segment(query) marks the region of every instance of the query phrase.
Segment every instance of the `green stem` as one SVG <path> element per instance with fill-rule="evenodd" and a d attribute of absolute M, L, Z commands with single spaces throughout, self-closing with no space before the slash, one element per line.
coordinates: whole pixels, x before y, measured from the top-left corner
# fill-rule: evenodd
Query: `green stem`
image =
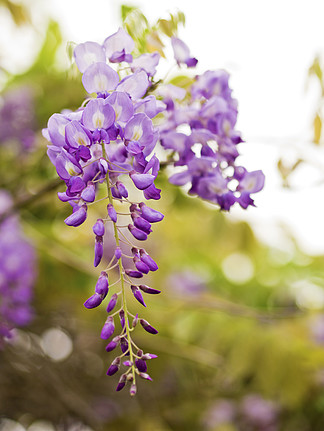
<path fill-rule="evenodd" d="M 122 296 L 122 307 L 124 311 L 125 315 L 125 321 L 126 335 L 127 339 L 130 358 L 132 365 L 132 370 L 133 382 L 135 385 L 135 361 L 134 354 L 132 346 L 132 339 L 131 339 L 129 323 L 128 318 L 128 314 L 126 298 L 125 282 L 124 277 L 122 261 L 122 256 L 118 261 L 120 277 L 121 288 Z M 114 207 L 113 197 L 112 195 L 110 182 L 109 177 L 109 169 L 106 176 L 107 187 L 109 203 Z M 116 245 L 119 248 L 119 239 L 118 230 L 115 222 L 113 222 L 114 230 L 114 234 Z M 103 142 L 102 144 L 102 151 L 104 156 L 106 157 L 105 147 Z"/>

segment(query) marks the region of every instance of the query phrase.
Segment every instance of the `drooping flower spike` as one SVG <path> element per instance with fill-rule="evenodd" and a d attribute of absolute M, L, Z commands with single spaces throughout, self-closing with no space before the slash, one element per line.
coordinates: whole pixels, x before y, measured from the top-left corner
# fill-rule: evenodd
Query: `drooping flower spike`
<path fill-rule="evenodd" d="M 116 390 L 120 391 L 129 383 L 131 396 L 136 394 L 136 377 L 152 380 L 147 371 L 147 361 L 157 356 L 140 350 L 132 339 L 133 330 L 139 326 L 151 335 L 159 332 L 139 313 L 131 314 L 126 299 L 126 291 L 131 292 L 142 311 L 146 308 L 145 294 L 159 294 L 161 290 L 145 285 L 145 275 L 158 269 L 158 265 L 142 245 L 150 237 L 155 224 L 163 220 L 163 214 L 147 205 L 146 200 L 159 200 L 162 192 L 154 185 L 160 169 L 160 161 L 157 154 L 172 154 L 173 159 L 168 158 L 168 163 L 183 169 L 171 176 L 170 182 L 180 186 L 191 183 L 190 192 L 217 204 L 222 209 L 228 210 L 236 201 L 244 208 L 254 204 L 250 194 L 260 191 L 265 180 L 261 171 L 247 172 L 245 168 L 234 165 L 238 154 L 237 145 L 242 139 L 236 129 L 237 103 L 231 96 L 227 75 L 225 71 L 210 72 L 197 76 L 190 87 L 186 89 L 154 79 L 161 56 L 158 52 L 134 54 L 135 42 L 121 27 L 117 32 L 105 39 L 104 43 L 86 42 L 75 47 L 74 58 L 82 76 L 82 83 L 91 98 L 75 112 L 52 115 L 43 134 L 50 142 L 48 156 L 66 185 L 66 191 L 58 194 L 59 199 L 70 204 L 73 213 L 64 220 L 68 226 L 78 227 L 86 220 L 90 204 L 95 204 L 99 187 L 106 187 L 107 208 L 93 226 L 94 242 L 94 266 L 100 268 L 101 272 L 92 295 L 83 304 L 88 309 L 97 308 L 106 300 L 107 317 L 101 332 L 101 338 L 107 341 L 106 352 L 120 350 L 106 372 L 109 377 L 122 370 Z M 171 43 L 177 65 L 193 68 L 197 63 L 186 44 L 174 36 Z M 104 254 L 105 231 L 111 223 L 115 242 L 113 258 L 107 265 Z M 119 280 L 111 287 L 109 272 L 115 268 L 119 270 Z M 132 203 L 134 188 L 143 194 L 143 202 Z M 190 132 L 186 134 L 179 130 L 184 125 L 189 126 Z M 127 206 L 127 212 L 119 213 L 119 206 Z M 131 265 L 124 266 L 125 259 L 131 259 Z M 129 253 L 123 253 L 124 246 L 129 246 Z M 125 225 L 125 213 L 130 215 Z M 163 148 L 155 149 L 160 142 Z M 154 121 L 159 113 L 159 122 Z"/>

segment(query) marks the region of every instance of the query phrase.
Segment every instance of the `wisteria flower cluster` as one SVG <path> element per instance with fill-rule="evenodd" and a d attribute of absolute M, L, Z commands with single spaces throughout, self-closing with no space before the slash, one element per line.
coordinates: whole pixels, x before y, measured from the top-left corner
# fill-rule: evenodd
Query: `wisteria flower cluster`
<path fill-rule="evenodd" d="M 33 314 L 33 309 L 31 303 L 33 295 L 33 289 L 36 276 L 35 266 L 36 262 L 36 257 L 34 249 L 30 243 L 25 239 L 22 233 L 19 220 L 14 214 L 5 218 L 0 224 L 0 348 L 3 346 L 4 340 L 12 337 L 11 329 L 18 327 L 22 327 L 28 324 L 32 320 Z M 4 214 L 12 205 L 12 200 L 9 194 L 5 190 L 0 190 L 0 216 Z"/>
<path fill-rule="evenodd" d="M 121 28 L 102 43 L 87 42 L 77 45 L 74 50 L 75 62 L 82 75 L 83 86 L 90 96 L 77 111 L 52 115 L 43 133 L 50 143 L 48 147 L 48 155 L 59 176 L 66 183 L 66 191 L 58 194 L 61 201 L 70 203 L 73 213 L 64 220 L 68 226 L 78 227 L 86 220 L 89 207 L 100 200 L 97 195 L 102 183 L 106 189 L 107 210 L 93 225 L 94 243 L 94 267 L 104 263 L 104 240 L 108 222 L 112 225 L 115 246 L 113 258 L 101 272 L 93 295 L 84 302 L 85 307 L 91 309 L 100 306 L 114 285 L 114 292 L 110 297 L 107 307 L 107 318 L 101 332 L 101 338 L 108 341 L 106 349 L 109 353 L 118 347 L 120 351 L 108 368 L 107 375 L 111 376 L 123 368 L 117 387 L 118 392 L 129 382 L 131 395 L 136 394 L 136 377 L 152 380 L 147 371 L 147 361 L 157 356 L 139 349 L 132 338 L 132 332 L 139 323 L 149 334 L 157 334 L 157 330 L 141 316 L 132 314 L 127 307 L 126 293 L 128 289 L 142 306 L 146 306 L 143 294 L 159 294 L 159 290 L 141 283 L 142 276 L 158 269 L 156 262 L 138 242 L 145 242 L 152 231 L 152 226 L 163 219 L 163 214 L 143 202 L 134 202 L 131 197 L 136 189 L 142 192 L 145 200 L 159 200 L 161 191 L 154 184 L 160 169 L 160 161 L 157 155 L 157 143 L 162 142 L 158 152 L 168 156 L 168 165 L 186 166 L 186 170 L 171 176 L 171 182 L 180 185 L 192 182 L 191 192 L 218 204 L 223 209 L 228 209 L 237 200 L 244 208 L 254 203 L 249 194 L 262 190 L 263 174 L 259 171 L 249 173 L 242 167 L 235 167 L 234 162 L 237 155 L 236 144 L 242 141 L 234 128 L 237 112 L 236 103 L 231 97 L 227 75 L 223 72 L 208 72 L 196 78 L 190 90 L 190 101 L 186 90 L 154 79 L 161 56 L 157 51 L 134 56 L 135 42 L 126 31 Z M 173 37 L 171 41 L 177 66 L 195 67 L 198 61 L 190 55 L 189 49 L 180 39 Z M 117 282 L 110 285 L 109 271 L 118 267 L 119 277 Z M 186 134 L 177 130 L 185 124 L 189 125 L 190 133 Z M 123 264 L 126 258 L 132 259 L 133 268 Z M 230 190 L 230 184 L 237 181 L 236 190 Z M 195 152 L 195 143 L 201 144 L 200 152 Z M 124 216 L 129 216 L 129 222 L 125 225 Z M 154 121 L 159 113 L 159 122 Z M 125 244 L 130 250 L 125 253 Z M 120 328 L 116 329 L 118 319 Z M 169 149 L 173 158 L 169 157 Z"/>
<path fill-rule="evenodd" d="M 35 135 L 36 123 L 34 111 L 34 96 L 31 88 L 26 86 L 20 86 L 7 91 L 0 100 L 0 144 L 8 143 L 14 141 L 18 143 L 24 150 L 32 149 L 35 142 Z"/>

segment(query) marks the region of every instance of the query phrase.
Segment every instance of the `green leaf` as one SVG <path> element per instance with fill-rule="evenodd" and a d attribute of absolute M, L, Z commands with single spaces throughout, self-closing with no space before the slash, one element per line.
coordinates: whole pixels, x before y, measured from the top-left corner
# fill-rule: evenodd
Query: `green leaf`
<path fill-rule="evenodd" d="M 170 83 L 174 85 L 182 88 L 187 89 L 194 83 L 194 78 L 184 75 L 180 75 L 175 77 L 170 80 Z"/>
<path fill-rule="evenodd" d="M 121 17 L 123 22 L 125 21 L 129 14 L 133 12 L 133 11 L 137 9 L 137 7 L 124 5 L 121 5 Z"/>
<path fill-rule="evenodd" d="M 47 31 L 43 45 L 33 66 L 32 65 L 32 69 L 37 68 L 47 69 L 53 65 L 54 65 L 56 53 L 58 49 L 62 42 L 62 37 L 58 22 L 51 20 L 48 25 Z"/>
<path fill-rule="evenodd" d="M 314 143 L 318 145 L 320 143 L 322 126 L 322 121 L 318 113 L 317 113 L 315 117 L 313 122 L 314 132 Z"/>
<path fill-rule="evenodd" d="M 163 32 L 163 33 L 169 37 L 172 37 L 174 33 L 173 32 L 172 26 L 170 22 L 171 21 L 169 21 L 165 19 L 160 19 L 157 24 L 158 24 L 158 26 L 159 30 Z"/>

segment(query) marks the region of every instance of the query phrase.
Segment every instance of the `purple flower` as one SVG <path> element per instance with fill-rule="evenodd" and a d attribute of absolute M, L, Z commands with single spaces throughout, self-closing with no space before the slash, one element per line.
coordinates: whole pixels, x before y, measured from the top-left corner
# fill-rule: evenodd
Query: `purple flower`
<path fill-rule="evenodd" d="M 114 110 L 111 105 L 104 100 L 100 98 L 96 99 L 90 100 L 84 109 L 82 116 L 82 121 L 85 127 L 92 131 L 99 129 L 108 129 L 114 122 L 115 118 L 115 114 Z"/>
<path fill-rule="evenodd" d="M 172 46 L 174 53 L 175 60 L 177 61 L 178 65 L 185 64 L 189 67 L 195 67 L 198 61 L 198 60 L 192 57 L 190 57 L 190 52 L 188 47 L 183 41 L 178 38 L 172 36 L 171 40 Z"/>
<path fill-rule="evenodd" d="M 142 113 L 138 113 L 133 116 L 126 124 L 125 129 L 124 138 L 129 141 L 135 141 L 144 146 L 147 144 L 149 144 L 153 137 L 153 127 L 151 119 L 146 115 Z"/>
<path fill-rule="evenodd" d="M 31 304 L 33 293 L 33 287 L 36 276 L 36 255 L 33 247 L 26 239 L 22 233 L 18 217 L 16 216 L 10 216 L 2 221 L 0 225 L 0 348 L 3 348 L 3 337 L 11 338 L 11 328 L 28 325 L 33 317 L 33 310 Z M 0 190 L 0 215 L 5 213 L 12 205 L 12 201 L 10 196 L 5 190 Z"/>
<path fill-rule="evenodd" d="M 102 92 L 111 91 L 115 89 L 119 81 L 119 77 L 116 71 L 106 64 L 107 63 L 100 62 L 94 63 L 87 68 L 82 77 L 82 82 L 85 89 L 88 93 L 98 93 Z"/>
<path fill-rule="evenodd" d="M 133 100 L 139 99 L 144 96 L 146 92 L 149 85 L 148 75 L 142 70 L 136 71 L 133 75 L 127 76 L 123 79 L 121 81 L 118 85 L 116 89 L 118 91 L 127 93 Z"/>
<path fill-rule="evenodd" d="M 155 52 L 151 54 L 143 54 L 140 56 L 134 59 L 131 65 L 131 68 L 133 72 L 137 71 L 138 70 L 143 70 L 150 76 L 154 76 L 156 72 L 156 68 L 158 64 L 160 59 L 160 54 L 157 52 Z"/>
<path fill-rule="evenodd" d="M 94 63 L 101 62 L 105 62 L 106 58 L 105 51 L 102 46 L 95 42 L 86 42 L 80 44 L 76 46 L 73 53 L 77 66 L 81 73 L 84 73 L 87 68 Z"/>
<path fill-rule="evenodd" d="M 119 28 L 117 32 L 106 38 L 103 44 L 106 54 L 107 58 L 112 62 L 120 62 L 124 61 L 131 62 L 133 57 L 130 55 L 134 48 L 135 44 L 132 38 L 127 34 L 123 28 Z"/>

